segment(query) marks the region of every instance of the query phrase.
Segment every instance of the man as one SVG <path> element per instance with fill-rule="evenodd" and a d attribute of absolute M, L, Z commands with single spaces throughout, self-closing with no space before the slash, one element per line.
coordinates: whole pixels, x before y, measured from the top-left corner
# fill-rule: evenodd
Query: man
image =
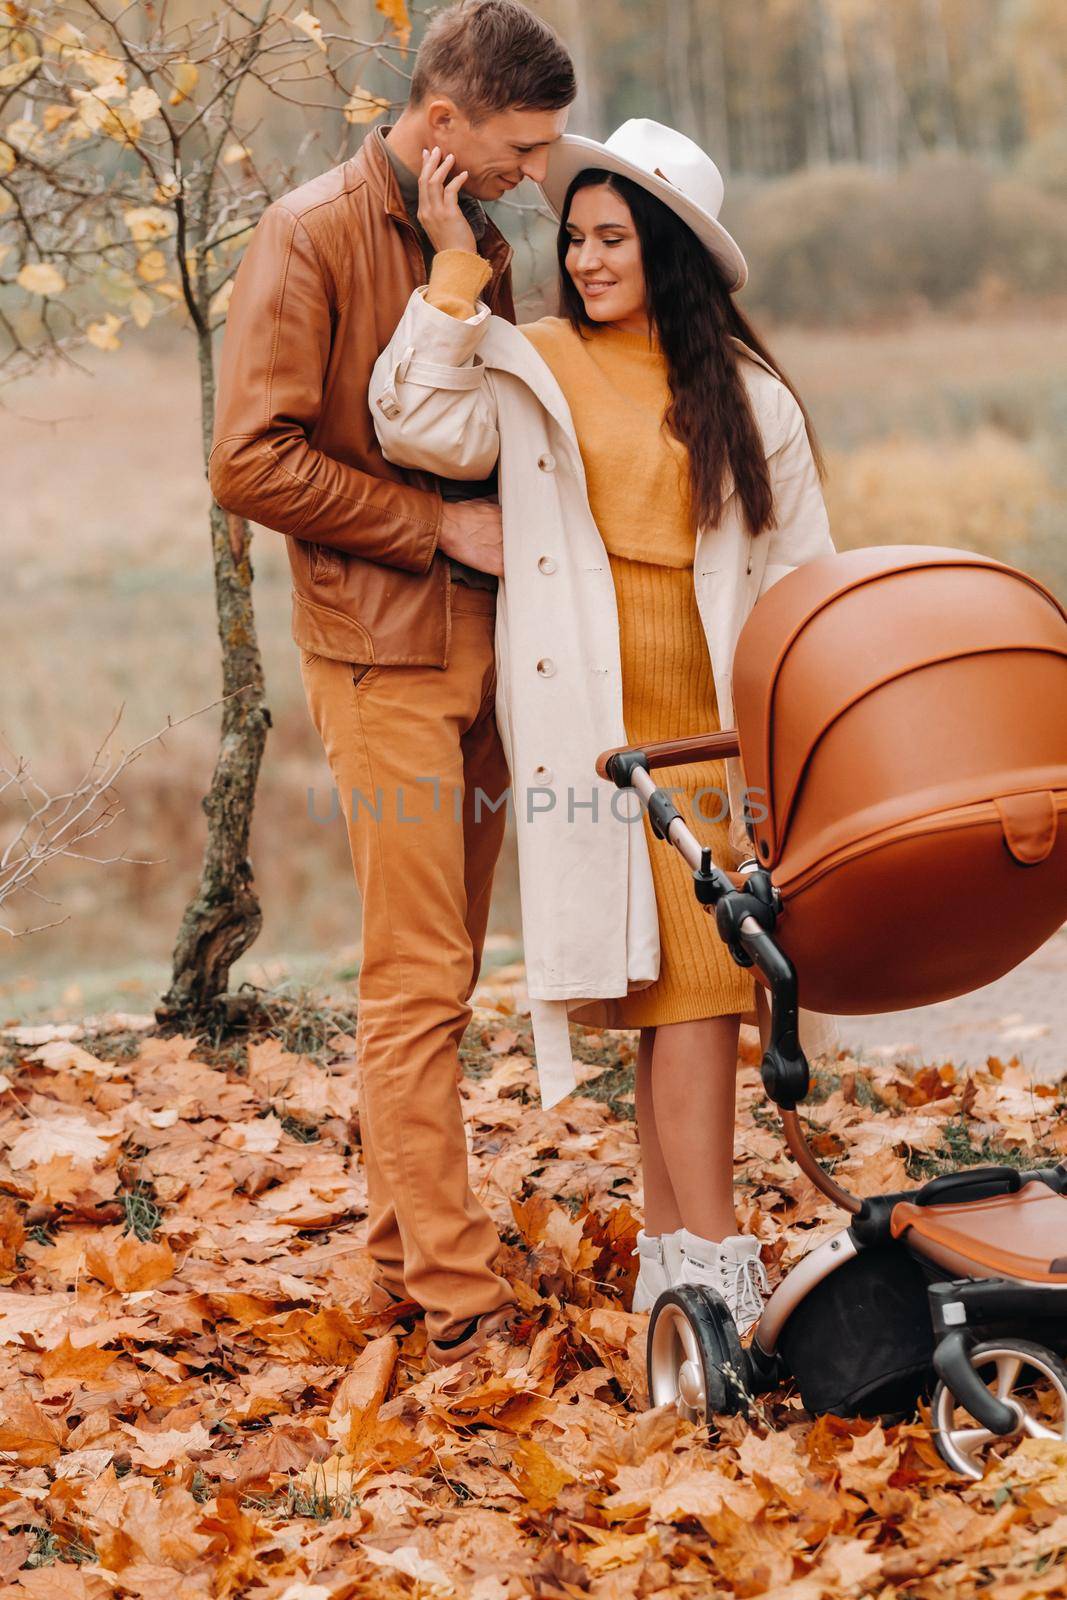
<path fill-rule="evenodd" d="M 308 702 L 346 812 L 352 860 L 364 907 L 358 1031 L 362 1142 L 369 1192 L 368 1242 L 377 1273 L 373 1304 L 413 1299 L 425 1310 L 430 1364 L 454 1361 L 509 1331 L 515 1309 L 509 1284 L 492 1268 L 500 1244 L 489 1215 L 470 1191 L 457 1055 L 481 961 L 494 867 L 503 835 L 508 777 L 494 718 L 494 613 L 502 556 L 496 483 L 451 483 L 393 468 L 380 453 L 366 399 L 370 372 L 416 286 L 426 281 L 433 248 L 417 221 L 418 175 L 425 150 L 437 146 L 467 173 L 462 202 L 492 275 L 483 295 L 493 311 L 514 321 L 507 243 L 481 209 L 527 177 L 540 182 L 576 91 L 573 65 L 557 34 L 516 0 L 463 0 L 434 18 L 417 53 L 409 102 L 394 126 L 374 129 L 354 158 L 272 203 L 261 218 L 238 273 L 227 319 L 209 475 L 219 505 L 286 534 L 293 584 L 292 628 Z"/>

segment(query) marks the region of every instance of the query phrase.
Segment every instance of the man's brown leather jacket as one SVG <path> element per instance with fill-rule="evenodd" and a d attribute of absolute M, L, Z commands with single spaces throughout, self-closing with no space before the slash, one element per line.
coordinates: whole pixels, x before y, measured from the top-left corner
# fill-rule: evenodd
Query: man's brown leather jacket
<path fill-rule="evenodd" d="M 432 476 L 401 471 L 383 459 L 366 399 L 371 368 L 394 331 L 413 289 L 427 279 L 422 251 L 386 156 L 382 129 L 375 129 L 354 157 L 269 205 L 259 222 L 237 273 L 223 342 L 209 480 L 219 506 L 285 534 L 292 576 L 292 637 L 303 649 L 335 659 L 388 664 L 447 665 L 451 603 L 450 562 L 437 548 L 443 500 Z M 495 312 L 514 321 L 509 266 L 512 250 L 491 222 L 478 245 L 494 271 L 483 297 Z"/>

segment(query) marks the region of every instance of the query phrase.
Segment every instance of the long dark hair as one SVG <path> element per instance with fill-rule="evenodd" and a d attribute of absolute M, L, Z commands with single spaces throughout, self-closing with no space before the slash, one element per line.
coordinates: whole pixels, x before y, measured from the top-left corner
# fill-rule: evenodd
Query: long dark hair
<path fill-rule="evenodd" d="M 760 433 L 739 368 L 740 355 L 729 336 L 735 336 L 770 364 L 800 405 L 817 469 L 823 475 L 823 458 L 809 418 L 797 392 L 737 306 L 718 263 L 678 215 L 641 186 L 620 175 L 593 168 L 582 170 L 570 183 L 563 206 L 557 246 L 560 275 L 560 312 L 578 332 L 598 326 L 588 315 L 565 262 L 570 242 L 566 224 L 573 198 L 580 189 L 605 184 L 629 206 L 640 245 L 646 285 L 646 311 L 666 358 L 671 399 L 664 419 L 672 434 L 688 448 L 693 512 L 697 527 L 717 525 L 723 511 L 723 476 L 729 467 L 749 530 L 755 535 L 777 524 L 772 489 Z"/>

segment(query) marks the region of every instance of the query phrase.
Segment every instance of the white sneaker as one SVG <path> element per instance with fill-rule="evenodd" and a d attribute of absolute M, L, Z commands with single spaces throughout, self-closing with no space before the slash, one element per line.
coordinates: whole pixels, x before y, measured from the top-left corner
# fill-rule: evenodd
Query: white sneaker
<path fill-rule="evenodd" d="M 759 1252 L 759 1240 L 747 1235 L 730 1236 L 720 1242 L 710 1241 L 683 1229 L 681 1235 L 683 1260 L 674 1286 L 685 1284 L 712 1287 L 723 1297 L 736 1323 L 739 1335 L 743 1336 L 759 1321 L 769 1286 Z"/>
<path fill-rule="evenodd" d="M 681 1238 L 684 1230 L 680 1229 L 667 1234 L 651 1236 L 640 1230 L 637 1235 L 637 1246 L 632 1253 L 640 1257 L 639 1274 L 633 1298 L 632 1311 L 637 1312 L 649 1310 L 661 1294 L 676 1283 L 682 1262 Z"/>

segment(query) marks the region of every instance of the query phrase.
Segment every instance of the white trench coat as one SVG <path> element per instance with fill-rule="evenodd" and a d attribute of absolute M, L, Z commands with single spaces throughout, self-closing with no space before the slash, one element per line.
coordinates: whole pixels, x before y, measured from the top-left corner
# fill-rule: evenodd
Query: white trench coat
<path fill-rule="evenodd" d="M 393 338 L 374 366 L 369 394 L 376 430 L 388 461 L 452 478 L 484 479 L 498 462 L 504 541 L 504 579 L 500 586 L 495 633 L 498 725 L 511 771 L 518 847 L 524 949 L 542 1104 L 552 1106 L 576 1086 L 567 1019 L 611 1026 L 611 1001 L 656 980 L 660 955 L 658 917 L 639 799 L 595 775 L 600 752 L 625 744 L 617 599 L 606 551 L 590 509 L 582 460 L 569 407 L 547 364 L 520 331 L 480 302 L 473 317 L 461 321 L 426 303 L 424 286 L 413 293 Z M 743 373 L 767 453 L 779 526 L 752 538 L 731 489 L 719 525 L 699 530 L 694 551 L 694 591 L 708 643 L 721 728 L 733 727 L 732 662 L 739 631 L 759 596 L 791 569 L 834 550 L 800 407 L 774 370 L 741 343 Z M 738 757 L 726 762 L 735 861 L 749 851 L 742 820 L 744 775 Z M 810 1056 L 836 1047 L 834 1019 L 800 1011 L 801 1042 Z M 768 993 L 756 982 L 757 1012 L 767 1015 Z"/>

